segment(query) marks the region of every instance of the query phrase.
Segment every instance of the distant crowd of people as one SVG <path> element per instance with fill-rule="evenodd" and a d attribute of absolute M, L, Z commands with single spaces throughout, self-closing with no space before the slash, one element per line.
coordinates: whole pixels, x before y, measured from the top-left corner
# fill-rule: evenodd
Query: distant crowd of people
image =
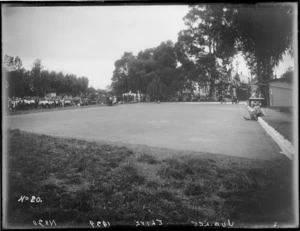
<path fill-rule="evenodd" d="M 59 108 L 57 107 L 79 106 L 88 105 L 93 103 L 92 101 L 87 98 L 79 97 L 70 98 L 69 96 L 68 98 L 62 97 L 53 97 L 49 98 L 45 97 L 12 97 L 8 97 L 7 104 L 8 110 L 12 111 L 15 110 L 21 110 L 38 109 Z"/>
<path fill-rule="evenodd" d="M 131 102 L 132 101 L 137 101 L 137 97 L 134 95 L 123 95 L 123 97 L 119 97 L 118 100 L 119 101 Z"/>

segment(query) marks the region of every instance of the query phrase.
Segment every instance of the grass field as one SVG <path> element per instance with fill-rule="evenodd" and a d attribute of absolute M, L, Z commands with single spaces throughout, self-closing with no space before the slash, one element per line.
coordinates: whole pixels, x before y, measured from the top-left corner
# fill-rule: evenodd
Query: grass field
<path fill-rule="evenodd" d="M 8 166 L 8 181 L 7 220 L 9 225 L 24 226 L 33 226 L 33 220 L 54 220 L 58 226 L 78 227 L 82 226 L 91 227 L 90 222 L 103 221 L 110 222 L 111 226 L 120 225 L 136 225 L 138 221 L 150 221 L 158 219 L 165 225 L 178 224 L 191 225 L 208 222 L 211 226 L 217 222 L 230 222 L 236 227 L 250 227 L 257 225 L 273 227 L 274 223 L 279 227 L 293 221 L 292 198 L 292 163 L 283 156 L 269 160 L 256 160 L 219 155 L 210 155 L 206 153 L 184 152 L 170 153 L 176 151 L 165 149 L 124 147 L 120 147 L 81 140 L 54 137 L 23 132 L 16 130 L 7 130 L 8 144 L 7 158 Z M 21 196 L 33 196 L 41 198 L 42 202 L 18 201 Z"/>

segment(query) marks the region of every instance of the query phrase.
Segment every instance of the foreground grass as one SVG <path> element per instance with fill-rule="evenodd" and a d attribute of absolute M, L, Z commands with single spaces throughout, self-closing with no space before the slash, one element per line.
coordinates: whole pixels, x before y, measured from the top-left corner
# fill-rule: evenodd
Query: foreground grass
<path fill-rule="evenodd" d="M 7 153 L 8 167 L 8 198 L 7 203 L 8 225 L 32 226 L 33 220 L 54 220 L 60 226 L 90 226 L 90 221 L 109 221 L 111 225 L 136 225 L 136 221 L 149 221 L 160 219 L 164 225 L 185 224 L 225 222 L 229 220 L 237 227 L 250 226 L 254 224 L 272 227 L 276 221 L 278 227 L 293 221 L 291 186 L 292 187 L 291 162 L 283 157 L 271 160 L 252 160 L 200 153 L 170 154 L 172 150 L 156 149 L 141 150 L 73 139 L 64 139 L 22 132 L 18 130 L 9 130 L 7 134 L 9 148 Z M 21 195 L 31 197 L 33 195 L 42 199 L 41 203 L 19 202 Z"/>

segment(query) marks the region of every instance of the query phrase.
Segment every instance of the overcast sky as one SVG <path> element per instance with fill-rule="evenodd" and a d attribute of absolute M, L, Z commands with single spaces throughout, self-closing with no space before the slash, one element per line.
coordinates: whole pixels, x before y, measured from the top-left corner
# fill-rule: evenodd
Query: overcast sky
<path fill-rule="evenodd" d="M 84 76 L 88 77 L 90 86 L 103 89 L 111 83 L 111 79 L 114 68 L 114 62 L 122 56 L 124 52 L 133 52 L 135 56 L 141 50 L 158 46 L 162 42 L 169 40 L 176 42 L 179 31 L 184 29 L 183 18 L 189 10 L 187 5 L 145 6 L 112 6 L 36 7 L 16 7 L 2 8 L 2 36 L 3 54 L 21 58 L 24 67 L 30 70 L 35 59 L 40 58 L 45 69 L 75 74 L 79 77 Z M 243 61 L 239 60 L 239 71 L 248 76 L 249 71 Z M 288 66 L 293 66 L 293 60 L 289 59 L 276 74 L 280 76 Z"/>

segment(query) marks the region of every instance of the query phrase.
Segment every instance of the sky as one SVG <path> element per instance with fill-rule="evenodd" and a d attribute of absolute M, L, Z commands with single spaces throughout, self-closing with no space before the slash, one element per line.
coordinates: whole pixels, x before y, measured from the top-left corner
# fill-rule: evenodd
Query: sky
<path fill-rule="evenodd" d="M 114 62 L 122 57 L 124 52 L 131 52 L 135 55 L 142 50 L 159 46 L 163 42 L 170 40 L 175 44 L 179 31 L 185 28 L 183 18 L 188 13 L 189 9 L 187 5 L 170 5 L 150 6 L 143 5 L 141 6 L 96 6 L 50 7 L 2 7 L 2 45 L 3 53 L 14 57 L 19 56 L 25 68 L 30 70 L 34 61 L 38 58 L 42 60 L 42 64 L 46 70 L 74 74 L 80 77 L 84 76 L 89 78 L 89 86 L 103 89 L 110 84 L 114 68 Z M 294 60 L 289 58 L 284 61 L 276 72 L 278 77 L 290 66 L 294 66 Z M 238 56 L 234 63 L 234 68 L 237 59 L 239 63 L 239 73 L 243 71 L 243 75 L 250 75 L 242 56 Z"/>

